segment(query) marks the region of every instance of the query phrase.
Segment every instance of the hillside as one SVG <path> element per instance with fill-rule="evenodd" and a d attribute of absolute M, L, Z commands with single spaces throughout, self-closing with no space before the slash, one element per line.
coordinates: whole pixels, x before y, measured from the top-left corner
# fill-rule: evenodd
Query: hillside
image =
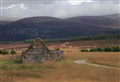
<path fill-rule="evenodd" d="M 96 26 L 104 27 L 109 28 L 113 28 L 117 29 L 120 28 L 119 25 L 120 27 L 120 22 L 119 24 L 120 20 L 120 15 L 118 14 L 115 14 L 113 15 L 98 16 L 85 16 L 75 17 L 64 19 L 68 21 L 69 21 L 82 23 Z"/>
<path fill-rule="evenodd" d="M 109 15 L 109 17 L 98 16 L 92 17 L 93 16 L 81 17 L 77 17 L 66 19 L 61 19 L 53 17 L 31 17 L 22 19 L 12 22 L 6 23 L 2 23 L 1 26 L 0 35 L 1 41 L 13 41 L 29 39 L 37 37 L 46 38 L 62 38 L 74 36 L 83 36 L 99 34 L 108 33 L 119 33 L 120 31 L 118 28 L 119 27 L 119 23 L 117 19 L 113 19 L 113 14 L 111 19 Z"/>

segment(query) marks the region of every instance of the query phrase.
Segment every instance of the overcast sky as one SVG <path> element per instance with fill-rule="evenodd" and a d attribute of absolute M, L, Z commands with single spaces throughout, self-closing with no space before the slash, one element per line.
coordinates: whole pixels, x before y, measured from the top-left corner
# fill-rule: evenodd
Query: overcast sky
<path fill-rule="evenodd" d="M 2 16 L 14 18 L 14 17 L 17 18 L 21 18 L 37 16 L 49 16 L 61 18 L 65 18 L 79 16 L 90 16 L 103 15 L 118 14 L 120 10 L 120 0 L 2 0 L 1 5 L 0 3 L 1 9 L 0 7 L 1 11 L 0 11 L 2 15 Z"/>

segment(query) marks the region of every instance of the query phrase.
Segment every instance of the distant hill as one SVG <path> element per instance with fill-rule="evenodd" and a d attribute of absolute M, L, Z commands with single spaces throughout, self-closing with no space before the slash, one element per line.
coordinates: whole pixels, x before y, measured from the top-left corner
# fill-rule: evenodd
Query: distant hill
<path fill-rule="evenodd" d="M 34 17 L 24 18 L 17 21 L 18 22 L 23 22 L 36 23 L 36 24 L 39 23 L 47 22 L 52 21 L 50 22 L 58 21 L 62 21 L 64 20 L 57 18 L 53 17 L 41 16 L 42 17 L 37 16 L 39 17 Z"/>
<path fill-rule="evenodd" d="M 21 19 L 16 21 L 8 22 L 9 23 L 5 22 L 0 24 L 1 26 L 0 35 L 1 41 L 14 41 L 21 40 L 30 39 L 38 37 L 45 38 L 62 38 L 74 36 L 83 36 L 99 34 L 108 33 L 119 33 L 120 31 L 118 27 L 119 27 L 119 23 L 117 18 L 115 19 L 113 18 L 113 14 L 111 19 L 110 16 L 88 16 L 76 17 L 65 19 L 61 19 L 53 17 L 32 17 Z"/>
<path fill-rule="evenodd" d="M 117 19 L 118 20 L 119 19 L 120 21 L 120 14 L 115 14 L 111 15 L 105 15 L 104 17 L 110 18 L 113 19 Z"/>
<path fill-rule="evenodd" d="M 115 14 L 111 15 L 99 16 L 83 16 L 68 18 L 64 20 L 75 22 L 78 22 L 91 25 L 103 27 L 109 28 L 113 28 L 117 29 L 120 28 L 120 14 Z"/>

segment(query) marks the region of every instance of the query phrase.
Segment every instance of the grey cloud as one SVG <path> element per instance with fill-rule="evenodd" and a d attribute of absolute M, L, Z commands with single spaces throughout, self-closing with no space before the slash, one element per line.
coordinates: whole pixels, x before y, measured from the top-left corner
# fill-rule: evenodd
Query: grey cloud
<path fill-rule="evenodd" d="M 67 0 L 1 0 L 4 1 L 20 1 L 18 2 L 25 1 L 36 1 L 47 2 L 45 1 L 49 2 L 60 1 L 69 1 Z M 120 1 L 120 0 L 91 0 L 94 1 L 103 1 L 101 2 L 108 1 Z M 73 0 L 71 1 L 75 1 L 77 0 Z M 82 0 L 78 0 L 76 1 L 80 1 Z"/>
<path fill-rule="evenodd" d="M 93 0 L 96 1 L 104 1 L 102 2 L 107 1 L 120 1 L 120 0 Z"/>
<path fill-rule="evenodd" d="M 105 2 L 102 0 L 93 0 L 96 2 L 87 3 L 85 2 L 81 4 L 77 5 L 70 5 L 70 3 L 68 3 L 68 0 L 61 1 L 55 0 L 50 1 L 46 0 L 44 0 L 48 2 L 22 2 L 23 1 L 23 0 L 21 0 L 21 2 L 3 2 L 3 7 L 7 7 L 13 5 L 13 4 L 17 6 L 9 9 L 3 9 L 2 13 L 4 17 L 5 16 L 8 16 L 18 18 L 18 17 L 20 18 L 36 16 L 51 16 L 60 18 L 64 18 L 77 16 L 90 15 L 103 15 L 110 14 L 119 13 L 120 4 L 119 3 L 115 3 L 115 1 L 120 1 L 118 0 L 105 0 L 108 1 L 113 1 L 109 3 L 110 2 Z M 19 6 L 22 4 L 24 4 L 24 6 L 28 9 L 23 9 Z M 42 1 L 40 0 L 33 0 L 36 1 Z M 6 1 L 11 1 L 9 0 L 3 0 Z M 11 0 L 14 1 L 19 1 L 17 0 Z M 30 1 L 28 0 L 24 0 L 25 1 Z"/>

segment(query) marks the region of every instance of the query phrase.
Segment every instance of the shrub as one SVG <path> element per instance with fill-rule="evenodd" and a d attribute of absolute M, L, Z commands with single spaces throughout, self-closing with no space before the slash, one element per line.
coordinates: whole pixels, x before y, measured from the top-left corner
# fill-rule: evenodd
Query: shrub
<path fill-rule="evenodd" d="M 5 50 L 3 50 L 2 53 L 4 55 L 9 54 L 9 52 Z"/>
<path fill-rule="evenodd" d="M 113 50 L 110 48 L 104 48 L 104 51 L 107 52 L 111 52 Z"/>
<path fill-rule="evenodd" d="M 96 48 L 92 48 L 88 51 L 93 52 L 98 52 L 98 49 Z"/>
<path fill-rule="evenodd" d="M 3 53 L 1 49 L 0 52 L 1 55 Z"/>
<path fill-rule="evenodd" d="M 102 48 L 97 48 L 97 50 L 96 48 L 97 52 L 101 52 L 105 50 Z"/>
<path fill-rule="evenodd" d="M 120 47 L 118 46 L 110 48 L 109 47 L 105 48 L 91 48 L 90 50 L 86 50 L 84 49 L 80 51 L 82 52 L 120 52 Z"/>
<path fill-rule="evenodd" d="M 57 51 L 61 50 L 58 48 L 53 49 L 56 51 Z"/>
<path fill-rule="evenodd" d="M 94 52 L 94 49 L 92 48 L 88 51 L 90 52 Z"/>
<path fill-rule="evenodd" d="M 83 49 L 83 50 L 80 51 L 82 52 L 88 52 L 88 50 L 87 49 Z"/>
<path fill-rule="evenodd" d="M 115 52 L 120 52 L 120 47 L 118 46 L 114 47 L 112 47 L 112 51 Z"/>
<path fill-rule="evenodd" d="M 13 54 L 17 54 L 15 50 L 11 50 L 10 53 L 10 54 L 15 55 Z"/>
<path fill-rule="evenodd" d="M 87 48 L 85 51 L 86 52 L 88 52 Z"/>
<path fill-rule="evenodd" d="M 86 51 L 83 49 L 79 51 L 84 52 Z"/>

